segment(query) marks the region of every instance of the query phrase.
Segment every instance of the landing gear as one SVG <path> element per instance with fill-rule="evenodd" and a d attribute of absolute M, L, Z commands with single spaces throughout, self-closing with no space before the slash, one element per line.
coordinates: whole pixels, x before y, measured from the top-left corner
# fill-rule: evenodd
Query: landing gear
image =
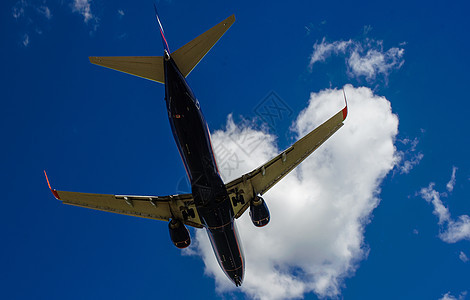
<path fill-rule="evenodd" d="M 240 278 L 236 275 L 235 275 L 233 279 L 236 286 L 237 287 L 241 286 L 242 282 Z"/>
<path fill-rule="evenodd" d="M 234 207 L 236 207 L 238 203 L 243 204 L 241 205 L 245 204 L 245 201 L 243 195 L 239 194 L 241 195 L 237 195 L 233 197 L 232 198 L 232 202 Z"/>

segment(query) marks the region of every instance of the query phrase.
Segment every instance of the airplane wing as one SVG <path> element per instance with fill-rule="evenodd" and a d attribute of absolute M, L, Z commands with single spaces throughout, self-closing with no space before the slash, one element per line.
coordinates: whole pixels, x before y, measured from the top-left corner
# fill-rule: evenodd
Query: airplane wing
<path fill-rule="evenodd" d="M 83 207 L 98 210 L 127 215 L 158 220 L 167 221 L 171 218 L 175 218 L 182 221 L 187 225 L 199 228 L 203 227 L 199 217 L 191 194 L 172 195 L 160 197 L 156 196 L 110 195 L 112 194 L 99 194 L 59 191 L 51 188 L 46 172 L 45 172 L 48 185 L 54 196 L 65 204 Z"/>
<path fill-rule="evenodd" d="M 258 195 L 262 195 L 278 182 L 298 165 L 338 130 L 342 127 L 347 115 L 347 105 L 343 109 L 315 129 L 299 140 L 290 147 L 266 163 L 251 172 L 247 173 L 227 184 L 226 187 L 229 194 L 236 219 L 239 218 L 250 205 L 251 200 Z"/>

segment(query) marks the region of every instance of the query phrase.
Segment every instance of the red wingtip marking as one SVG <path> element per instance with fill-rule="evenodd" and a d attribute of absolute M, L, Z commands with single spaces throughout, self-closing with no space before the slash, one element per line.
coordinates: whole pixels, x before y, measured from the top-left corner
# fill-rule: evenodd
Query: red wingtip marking
<path fill-rule="evenodd" d="M 46 172 L 44 169 L 44 172 L 48 186 L 52 193 L 56 199 L 60 200 L 60 198 L 56 190 L 51 188 L 51 186 Z"/>
<path fill-rule="evenodd" d="M 345 103 L 345 109 L 344 107 L 342 111 L 343 113 L 343 120 L 345 120 L 347 116 L 348 112 L 347 101 L 344 89 L 343 87 L 343 92 Z"/>

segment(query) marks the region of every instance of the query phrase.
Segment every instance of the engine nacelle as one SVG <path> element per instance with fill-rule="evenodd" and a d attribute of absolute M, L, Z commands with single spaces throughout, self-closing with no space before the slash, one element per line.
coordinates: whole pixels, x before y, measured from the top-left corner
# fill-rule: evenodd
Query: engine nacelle
<path fill-rule="evenodd" d="M 169 229 L 170 237 L 174 245 L 180 249 L 185 248 L 189 246 L 191 242 L 190 239 L 190 235 L 188 230 L 183 223 L 179 220 L 175 219 L 171 219 L 168 225 Z"/>
<path fill-rule="evenodd" d="M 268 224 L 270 219 L 270 214 L 267 206 L 263 198 L 257 196 L 251 201 L 250 208 L 250 216 L 253 223 L 256 227 L 262 227 Z"/>

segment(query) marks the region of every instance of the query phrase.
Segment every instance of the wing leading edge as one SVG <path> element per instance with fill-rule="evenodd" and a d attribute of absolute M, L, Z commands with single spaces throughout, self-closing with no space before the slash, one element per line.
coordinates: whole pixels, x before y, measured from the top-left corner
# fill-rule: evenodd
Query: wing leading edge
<path fill-rule="evenodd" d="M 56 190 L 51 188 L 46 172 L 45 173 L 48 185 L 51 191 L 56 198 L 66 204 L 115 213 L 145 218 L 167 221 L 173 217 L 182 221 L 187 225 L 199 228 L 203 227 L 197 211 L 191 194 L 185 194 L 165 196 L 161 197 L 157 196 L 114 195 L 108 194 L 97 194 L 61 191 Z"/>
<path fill-rule="evenodd" d="M 344 108 L 322 124 L 299 140 L 290 147 L 266 163 L 256 169 L 238 178 L 225 185 L 230 196 L 236 219 L 240 217 L 250 205 L 251 201 L 257 196 L 265 193 L 283 178 L 312 153 L 339 129 L 344 125 L 343 122 L 346 119 L 348 111 L 347 104 Z"/>

